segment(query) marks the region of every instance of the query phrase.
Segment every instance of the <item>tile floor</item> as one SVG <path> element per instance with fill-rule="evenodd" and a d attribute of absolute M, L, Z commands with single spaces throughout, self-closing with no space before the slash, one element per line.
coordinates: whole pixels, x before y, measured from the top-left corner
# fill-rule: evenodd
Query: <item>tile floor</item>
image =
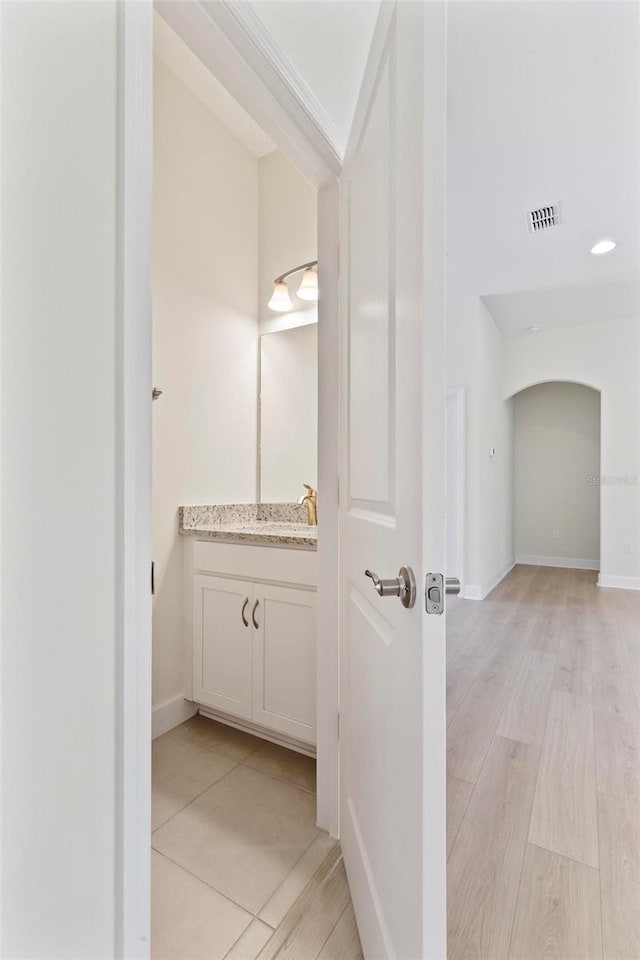
<path fill-rule="evenodd" d="M 518 566 L 484 602 L 460 601 L 450 605 L 448 620 L 448 888 L 449 960 L 640 960 L 640 815 L 640 596 L 631 592 L 599 589 L 591 572 Z M 362 960 L 341 854 L 332 839 L 315 827 L 315 765 L 313 760 L 198 716 L 155 741 L 153 751 L 152 958 L 160 960 Z"/>
<path fill-rule="evenodd" d="M 255 960 L 335 846 L 335 841 L 315 826 L 315 762 L 311 759 L 213 721 L 197 716 L 153 742 L 152 856 L 152 959 L 162 960 Z"/>

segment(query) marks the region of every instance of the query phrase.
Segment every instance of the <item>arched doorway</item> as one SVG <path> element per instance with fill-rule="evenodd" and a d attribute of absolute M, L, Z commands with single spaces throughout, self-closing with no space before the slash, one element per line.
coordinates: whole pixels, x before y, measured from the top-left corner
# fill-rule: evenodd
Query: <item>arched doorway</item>
<path fill-rule="evenodd" d="M 586 385 L 563 381 L 551 381 L 530 386 L 514 395 L 514 533 L 516 563 L 598 570 L 600 555 L 600 392 Z"/>

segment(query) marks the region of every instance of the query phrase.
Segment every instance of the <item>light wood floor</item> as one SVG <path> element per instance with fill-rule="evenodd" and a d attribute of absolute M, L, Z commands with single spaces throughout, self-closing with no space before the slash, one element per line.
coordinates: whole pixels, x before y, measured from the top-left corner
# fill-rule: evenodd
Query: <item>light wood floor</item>
<path fill-rule="evenodd" d="M 640 960 L 640 593 L 597 588 L 595 572 L 519 566 L 483 602 L 456 600 L 448 606 L 448 735 L 447 740 L 448 960 Z"/>
<path fill-rule="evenodd" d="M 345 871 L 339 845 L 337 844 L 277 929 L 259 955 L 258 960 L 363 960 L 362 952 Z"/>

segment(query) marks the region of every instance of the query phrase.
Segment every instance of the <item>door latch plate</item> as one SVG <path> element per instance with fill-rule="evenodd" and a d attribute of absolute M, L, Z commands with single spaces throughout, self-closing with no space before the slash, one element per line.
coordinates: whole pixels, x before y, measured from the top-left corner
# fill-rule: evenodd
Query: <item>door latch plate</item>
<path fill-rule="evenodd" d="M 425 580 L 425 608 L 427 614 L 440 615 L 444 612 L 444 579 L 442 574 L 436 573 L 427 573 Z"/>

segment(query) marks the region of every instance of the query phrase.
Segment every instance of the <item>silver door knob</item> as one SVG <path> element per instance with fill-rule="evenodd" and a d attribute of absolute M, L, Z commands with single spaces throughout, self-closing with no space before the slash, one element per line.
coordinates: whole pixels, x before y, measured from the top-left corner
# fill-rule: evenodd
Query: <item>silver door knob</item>
<path fill-rule="evenodd" d="M 445 591 L 447 595 L 452 595 L 456 596 L 460 594 L 461 588 L 461 584 L 459 578 L 446 578 L 445 583 Z"/>
<path fill-rule="evenodd" d="M 416 597 L 416 586 L 414 574 L 411 567 L 401 567 L 397 578 L 389 579 L 380 579 L 377 574 L 369 570 L 365 570 L 365 575 L 372 580 L 374 588 L 380 597 L 398 597 L 405 608 L 411 608 L 414 606 Z"/>

